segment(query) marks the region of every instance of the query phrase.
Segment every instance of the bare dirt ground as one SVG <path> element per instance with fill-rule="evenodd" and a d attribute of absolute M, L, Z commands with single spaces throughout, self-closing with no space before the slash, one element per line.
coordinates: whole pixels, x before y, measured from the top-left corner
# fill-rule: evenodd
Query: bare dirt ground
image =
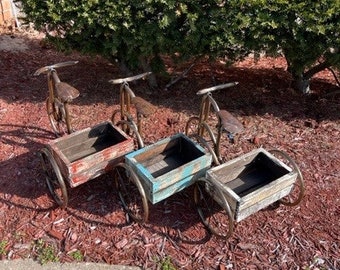
<path fill-rule="evenodd" d="M 38 152 L 45 144 L 54 139 L 45 110 L 46 88 L 46 77 L 32 77 L 36 69 L 49 64 L 71 60 L 80 60 L 78 65 L 62 69 L 59 73 L 61 78 L 79 89 L 81 94 L 71 106 L 74 127 L 79 130 L 109 119 L 112 111 L 118 107 L 120 90 L 107 82 L 111 79 L 121 77 L 117 67 L 98 57 L 88 57 L 75 53 L 61 53 L 43 43 L 39 34 L 35 32 L 16 32 L 11 34 L 1 31 L 0 36 L 0 249 L 2 259 L 31 258 L 37 259 L 39 255 L 38 242 L 53 247 L 60 262 L 68 262 L 80 259 L 86 261 L 140 266 L 146 269 L 164 269 L 168 262 L 178 269 L 340 269 L 339 196 L 340 156 L 340 96 L 328 94 L 339 90 L 331 73 L 324 71 L 313 79 L 311 86 L 316 95 L 306 97 L 294 94 L 290 88 L 290 78 L 283 58 L 263 58 L 255 63 L 253 59 L 247 59 L 228 68 L 220 62 L 210 63 L 203 61 L 194 67 L 185 78 L 167 90 L 163 90 L 168 81 L 160 79 L 160 85 L 153 96 L 144 81 L 131 85 L 136 94 L 152 102 L 159 110 L 145 122 L 145 143 L 149 144 L 184 130 L 187 118 L 198 113 L 200 101 L 195 92 L 202 88 L 231 81 L 240 81 L 239 85 L 226 91 L 220 91 L 213 95 L 221 107 L 230 111 L 244 124 L 246 131 L 235 144 L 222 143 L 222 155 L 226 161 L 262 146 L 267 149 L 276 148 L 286 151 L 299 165 L 304 177 L 306 189 L 305 196 L 300 204 L 294 207 L 281 206 L 262 210 L 236 224 L 235 232 L 229 240 L 222 240 L 208 234 L 200 222 L 192 201 L 192 189 L 188 188 L 155 205 L 150 205 L 151 214 L 149 222 L 143 225 L 127 222 L 116 192 L 110 188 L 111 176 L 105 175 L 69 190 L 70 202 L 66 210 L 58 208 L 49 195 L 45 183 Z M 187 67 L 168 65 L 169 70 L 181 71 Z"/>

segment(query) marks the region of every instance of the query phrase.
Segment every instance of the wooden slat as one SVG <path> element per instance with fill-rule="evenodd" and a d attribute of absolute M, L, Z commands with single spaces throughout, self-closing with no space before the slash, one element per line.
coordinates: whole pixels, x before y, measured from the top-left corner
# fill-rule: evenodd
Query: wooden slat
<path fill-rule="evenodd" d="M 171 156 L 178 151 L 176 148 L 177 147 L 173 147 L 169 149 L 165 149 L 161 152 L 153 152 L 153 154 L 149 153 L 150 155 L 151 156 L 147 159 L 140 162 L 144 167 L 148 168 L 157 164 L 165 160 L 166 158 Z"/>
<path fill-rule="evenodd" d="M 67 157 L 70 162 L 73 162 L 79 159 L 85 158 L 86 157 L 97 152 L 99 152 L 105 149 L 106 148 L 116 145 L 124 141 L 117 141 L 113 138 L 107 135 L 102 135 L 96 138 L 89 138 L 88 140 L 81 142 L 63 150 L 63 154 Z"/>
<path fill-rule="evenodd" d="M 154 144 L 148 146 L 135 153 L 137 154 L 133 155 L 133 157 L 138 163 L 148 162 L 148 160 L 151 160 L 157 156 L 161 153 L 163 153 L 170 149 L 171 149 L 177 145 L 179 141 L 177 140 L 180 140 L 176 137 L 170 140 L 169 138 L 168 138 Z"/>
<path fill-rule="evenodd" d="M 59 150 L 63 151 L 80 143 L 88 141 L 98 138 L 102 136 L 106 136 L 111 137 L 114 141 L 118 142 L 123 140 L 127 138 L 127 136 L 109 122 L 104 122 L 97 125 L 78 131 L 57 139 L 52 142 Z"/>
<path fill-rule="evenodd" d="M 266 207 L 280 199 L 289 194 L 291 190 L 292 186 L 290 185 L 283 189 L 282 188 L 280 189 L 276 192 L 267 197 L 263 198 L 262 200 L 258 200 L 254 201 L 255 203 L 246 207 L 241 207 L 238 211 L 235 218 L 235 221 L 238 222 L 244 219 L 254 213 Z"/>

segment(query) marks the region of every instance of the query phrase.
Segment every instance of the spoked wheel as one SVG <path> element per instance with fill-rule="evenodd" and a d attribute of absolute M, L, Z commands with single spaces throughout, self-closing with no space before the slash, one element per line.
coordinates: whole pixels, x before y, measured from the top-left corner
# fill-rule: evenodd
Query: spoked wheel
<path fill-rule="evenodd" d="M 68 198 L 67 189 L 61 173 L 59 168 L 55 160 L 50 152 L 45 148 L 40 151 L 42 162 L 42 166 L 46 176 L 46 183 L 50 193 L 59 206 L 63 208 L 66 208 L 68 203 Z"/>
<path fill-rule="evenodd" d="M 140 149 L 144 147 L 144 143 L 142 138 L 139 132 L 138 131 L 137 125 L 134 122 L 125 120 L 122 120 L 117 123 L 116 122 L 116 126 L 122 129 L 126 134 L 134 139 L 135 148 L 138 149 Z"/>
<path fill-rule="evenodd" d="M 221 238 L 228 239 L 232 235 L 234 227 L 234 219 L 230 207 L 221 190 L 215 185 L 211 182 L 204 178 L 200 178 L 197 182 L 194 188 L 194 201 L 198 211 L 198 213 L 203 223 L 211 233 Z"/>
<path fill-rule="evenodd" d="M 203 137 L 198 134 L 199 122 L 199 118 L 194 116 L 194 117 L 189 118 L 189 119 L 186 124 L 185 130 L 185 134 L 190 138 L 192 138 L 196 139 L 199 144 L 200 144 L 208 150 L 212 156 L 213 161 L 215 165 L 219 165 L 220 163 L 219 159 L 218 158 L 214 149 L 214 144 L 216 144 L 216 139 L 208 125 L 205 123 L 202 124 L 203 132 L 203 134 L 207 134 L 210 136 L 206 138 L 204 137 Z M 212 143 L 213 145 L 210 144 Z"/>
<path fill-rule="evenodd" d="M 133 220 L 139 223 L 147 222 L 149 215 L 148 200 L 147 200 L 144 189 L 140 181 L 135 173 L 124 163 L 119 163 L 114 169 L 114 178 L 118 193 L 124 209 Z"/>
<path fill-rule="evenodd" d="M 294 184 L 290 193 L 286 196 L 279 200 L 279 202 L 285 205 L 290 206 L 294 206 L 300 203 L 304 195 L 305 190 L 303 178 L 302 174 L 299 168 L 295 162 L 290 158 L 288 154 L 280 150 L 276 149 L 271 149 L 273 150 L 269 150 L 270 153 L 284 163 L 289 167 L 295 172 L 297 173 L 297 178 Z"/>
<path fill-rule="evenodd" d="M 46 107 L 49 120 L 53 130 L 57 137 L 60 137 L 66 134 L 70 134 L 72 132 L 72 128 L 70 122 L 70 118 L 68 109 L 68 105 L 69 104 L 65 103 L 62 105 L 58 106 L 55 102 L 51 102 L 49 96 L 46 100 Z"/>

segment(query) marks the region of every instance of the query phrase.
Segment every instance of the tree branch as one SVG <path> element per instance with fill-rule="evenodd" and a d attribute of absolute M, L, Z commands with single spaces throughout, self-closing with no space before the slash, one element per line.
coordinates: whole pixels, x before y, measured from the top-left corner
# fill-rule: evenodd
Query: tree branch
<path fill-rule="evenodd" d="M 303 76 L 305 79 L 309 79 L 315 74 L 321 71 L 330 67 L 331 65 L 331 63 L 327 61 L 323 62 L 322 62 L 317 65 L 313 67 L 303 74 Z"/>
<path fill-rule="evenodd" d="M 189 71 L 193 68 L 196 63 L 196 61 L 193 63 L 185 70 L 178 76 L 176 78 L 172 78 L 170 82 L 165 86 L 165 90 L 167 90 L 178 81 L 185 77 Z"/>

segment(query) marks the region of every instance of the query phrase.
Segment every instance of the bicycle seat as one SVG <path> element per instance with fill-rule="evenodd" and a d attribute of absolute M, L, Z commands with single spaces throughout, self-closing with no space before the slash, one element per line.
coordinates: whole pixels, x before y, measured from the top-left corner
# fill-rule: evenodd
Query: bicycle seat
<path fill-rule="evenodd" d="M 78 97 L 80 93 L 77 89 L 68 84 L 64 82 L 59 82 L 55 84 L 56 89 L 56 93 L 59 98 L 60 96 L 61 102 L 70 102 L 74 99 Z"/>
<path fill-rule="evenodd" d="M 220 110 L 218 113 L 218 115 L 221 120 L 222 127 L 229 133 L 233 134 L 242 133 L 244 130 L 244 128 L 241 122 L 230 113 L 228 111 L 224 110 Z"/>
<path fill-rule="evenodd" d="M 147 117 L 152 114 L 156 111 L 156 107 L 149 102 L 140 97 L 134 96 L 136 97 L 132 97 L 131 101 L 135 106 L 138 114 L 140 114 L 144 116 L 145 117 Z"/>

